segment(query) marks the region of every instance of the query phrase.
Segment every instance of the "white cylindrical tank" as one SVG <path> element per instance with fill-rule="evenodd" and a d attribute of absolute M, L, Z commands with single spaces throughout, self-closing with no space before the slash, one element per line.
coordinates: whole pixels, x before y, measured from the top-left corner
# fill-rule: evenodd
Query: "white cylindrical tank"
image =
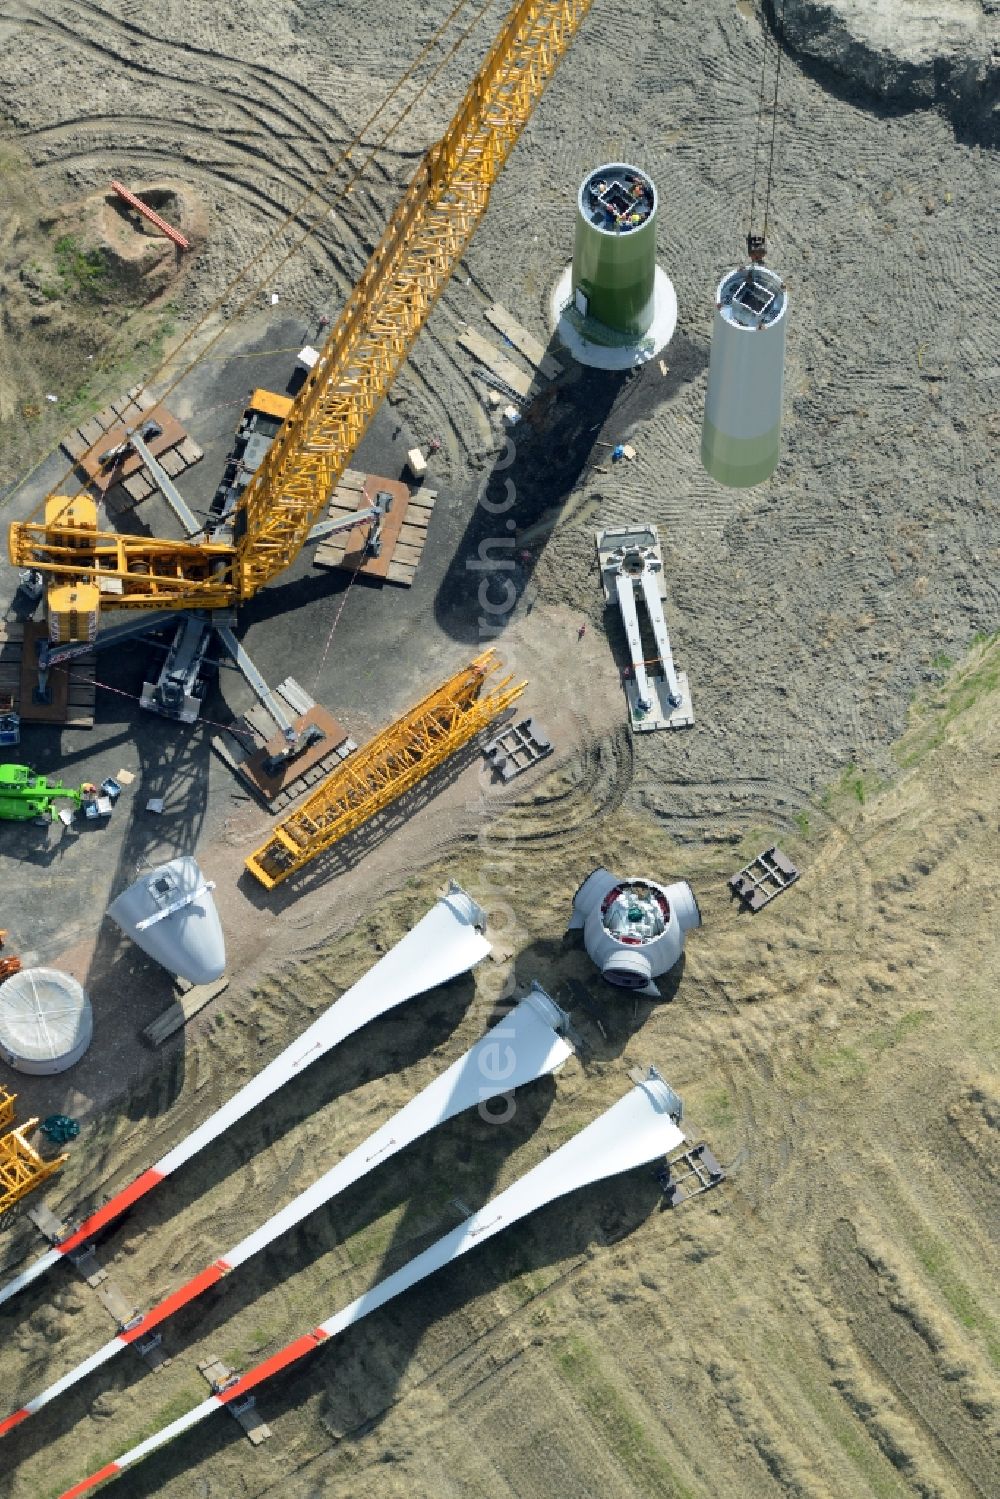
<path fill-rule="evenodd" d="M 600 867 L 587 878 L 576 893 L 570 928 L 583 928 L 586 950 L 607 981 L 617 986 L 658 996 L 654 979 L 668 972 L 682 956 L 686 932 L 701 925 L 700 913 L 691 886 L 682 880 L 666 887 L 647 879 L 617 877 Z"/>
<path fill-rule="evenodd" d="M 28 968 L 10 977 L 0 987 L 0 1057 L 16 1071 L 33 1074 L 54 1074 L 66 1070 L 81 1058 L 91 1041 L 93 1025 L 91 1004 L 81 985 L 68 974 L 46 968 Z"/>
<path fill-rule="evenodd" d="M 719 482 L 732 487 L 750 487 L 770 477 L 779 462 L 788 295 L 783 281 L 773 270 L 760 264 L 728 272 L 717 288 L 709 375 L 702 435 L 702 462 L 708 474 Z"/>

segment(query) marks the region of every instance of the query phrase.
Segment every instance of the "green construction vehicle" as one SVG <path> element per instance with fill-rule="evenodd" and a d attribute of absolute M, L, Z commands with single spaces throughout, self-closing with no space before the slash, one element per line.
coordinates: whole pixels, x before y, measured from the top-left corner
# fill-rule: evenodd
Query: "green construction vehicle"
<path fill-rule="evenodd" d="M 34 772 L 27 766 L 5 764 L 0 766 L 0 820 L 27 820 L 48 814 L 54 819 L 56 815 L 54 804 L 57 800 L 72 801 L 78 808 L 84 800 L 81 791 L 58 784 L 52 787 L 45 777 Z"/>

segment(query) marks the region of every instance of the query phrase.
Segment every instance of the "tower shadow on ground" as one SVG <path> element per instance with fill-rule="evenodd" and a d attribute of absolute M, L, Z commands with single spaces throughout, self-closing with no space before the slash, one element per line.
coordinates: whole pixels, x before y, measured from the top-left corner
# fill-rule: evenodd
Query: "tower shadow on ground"
<path fill-rule="evenodd" d="M 489 470 L 479 484 L 465 531 L 439 587 L 434 604 L 436 622 L 451 638 L 480 646 L 501 635 L 518 608 L 551 535 L 562 518 L 575 491 L 593 484 L 594 509 L 599 509 L 605 487 L 611 485 L 612 450 L 634 427 L 688 386 L 708 365 L 708 346 L 676 333 L 666 352 L 666 375 L 657 359 L 625 371 L 604 371 L 575 363 L 554 334 L 546 352 L 558 357 L 566 372 L 555 381 L 532 392 L 520 421 L 498 438 L 499 450 L 491 454 Z"/>

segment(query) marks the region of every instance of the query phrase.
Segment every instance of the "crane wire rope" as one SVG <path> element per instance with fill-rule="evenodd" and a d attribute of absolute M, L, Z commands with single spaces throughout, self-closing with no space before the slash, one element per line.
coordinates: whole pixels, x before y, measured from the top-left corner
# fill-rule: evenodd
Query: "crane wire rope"
<path fill-rule="evenodd" d="M 337 192 L 332 201 L 323 201 L 324 215 L 305 228 L 263 279 L 255 283 L 246 296 L 223 326 L 185 368 L 172 378 L 160 400 L 164 400 L 228 331 L 229 327 L 246 308 L 268 279 L 273 278 L 315 232 L 330 210 L 347 196 L 369 168 L 376 157 L 395 133 L 493 4 L 495 0 L 485 0 L 472 19 L 437 63 L 409 102 Z M 272 236 L 265 250 L 271 249 L 280 233 L 297 219 L 299 211 L 318 193 L 320 187 L 345 159 L 363 136 L 367 124 L 335 164 L 303 199 L 298 208 L 290 213 Z M 436 41 L 454 17 L 468 4 L 470 0 L 457 0 L 457 4 L 432 40 Z M 394 94 L 413 70 L 415 63 L 392 89 Z M 228 287 L 210 311 L 216 310 L 230 293 Z M 176 352 L 159 367 L 164 368 L 176 358 Z M 263 251 L 246 269 L 251 268 L 263 256 Z M 243 278 L 240 274 L 230 285 L 235 285 Z M 386 99 L 372 119 L 385 107 Z M 418 61 L 427 53 L 424 48 Z"/>
<path fill-rule="evenodd" d="M 335 632 L 342 616 L 354 583 L 360 571 L 360 564 L 353 570 L 331 624 L 317 669 L 314 686 L 317 687 L 331 647 Z M 476 13 L 466 30 L 453 44 L 450 50 L 439 62 L 436 69 L 424 84 L 421 93 L 426 89 L 485 14 L 492 4 L 492 0 L 484 0 L 483 4 Z M 421 96 L 419 93 L 399 118 L 397 126 Z M 297 246 L 293 246 L 289 253 L 293 253 Z"/>
<path fill-rule="evenodd" d="M 755 132 L 751 197 L 748 230 L 748 239 L 752 236 L 755 222 L 756 198 L 760 142 L 764 109 L 764 97 L 768 51 L 768 37 L 765 23 L 763 43 L 761 71 Z"/>
<path fill-rule="evenodd" d="M 774 48 L 776 56 L 773 91 L 771 101 L 771 129 L 767 165 L 761 245 L 766 244 L 773 176 L 778 106 L 784 33 L 785 0 L 781 0 L 780 13 L 775 0 L 771 0 L 774 19 Z M 747 238 L 748 250 L 753 239 L 756 209 L 758 166 L 765 111 L 765 86 L 768 60 L 770 49 L 766 18 L 765 27 L 754 149 L 754 164 L 752 180 L 749 230 Z"/>
<path fill-rule="evenodd" d="M 181 340 L 177 347 L 141 384 L 135 395 L 140 395 L 158 375 L 176 361 L 180 353 L 204 325 L 222 306 L 235 289 L 273 250 L 284 231 L 299 219 L 309 205 L 360 144 L 371 127 L 442 39 L 470 0 L 457 0 L 449 13 L 379 105 L 366 120 L 334 162 L 299 200 L 256 253 L 237 273 Z M 268 280 L 274 276 L 316 231 L 330 209 L 342 201 L 368 169 L 373 161 L 483 17 L 494 0 L 486 0 L 469 24 L 434 68 L 409 103 L 393 121 L 362 162 L 330 201 L 323 201 L 324 214 L 305 230 L 268 274 L 254 283 L 247 295 L 212 338 L 171 381 L 159 398 L 161 404 L 225 334 Z M 7 495 L 5 499 L 13 498 L 42 463 L 44 456 Z M 50 493 L 56 493 L 74 473 L 79 461 L 71 463 Z M 28 518 L 33 518 L 41 512 L 47 497 L 43 497 Z M 97 446 L 98 438 L 86 452 Z"/>
<path fill-rule="evenodd" d="M 778 103 L 783 51 L 785 0 L 781 0 L 780 18 L 775 12 L 775 46 L 777 54 L 772 112 L 770 149 L 769 153 L 763 225 L 763 236 L 766 242 L 769 217 L 778 112 Z"/>
<path fill-rule="evenodd" d="M 349 579 L 332 622 L 317 669 L 313 686 L 313 691 L 318 688 L 323 669 L 330 650 L 334 635 L 354 583 L 360 571 L 360 564 L 351 571 Z"/>

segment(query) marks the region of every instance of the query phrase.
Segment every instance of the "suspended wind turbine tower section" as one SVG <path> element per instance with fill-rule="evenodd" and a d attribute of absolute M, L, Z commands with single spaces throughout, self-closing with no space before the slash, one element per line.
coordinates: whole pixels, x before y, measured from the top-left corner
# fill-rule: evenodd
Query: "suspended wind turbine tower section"
<path fill-rule="evenodd" d="M 777 467 L 780 453 L 788 295 L 784 279 L 765 263 L 776 149 L 782 46 L 779 34 L 769 46 L 765 32 L 749 198 L 749 226 L 746 238 L 747 264 L 724 275 L 716 291 L 709 374 L 703 422 L 701 453 L 706 472 L 720 484 L 735 488 L 751 487 L 768 479 Z M 773 67 L 773 87 L 768 105 L 766 84 L 768 69 Z M 783 22 L 783 6 L 774 18 L 779 28 Z M 766 164 L 758 196 L 758 171 Z"/>
<path fill-rule="evenodd" d="M 728 272 L 717 287 L 709 372 L 701 445 L 702 462 L 708 474 L 722 484 L 736 488 L 751 487 L 769 478 L 779 462 L 788 304 L 787 288 L 777 272 L 762 264 L 752 262 L 746 267 Z"/>

